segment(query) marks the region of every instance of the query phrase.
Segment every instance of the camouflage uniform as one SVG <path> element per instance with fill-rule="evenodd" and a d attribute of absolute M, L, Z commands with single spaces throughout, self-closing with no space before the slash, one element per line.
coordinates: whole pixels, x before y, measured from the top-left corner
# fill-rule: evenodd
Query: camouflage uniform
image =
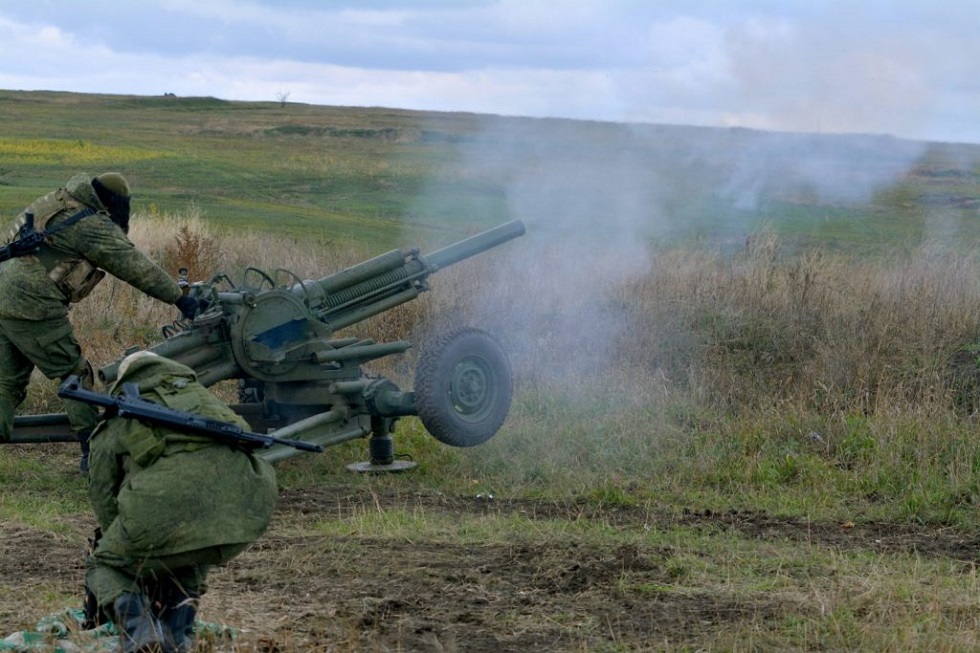
<path fill-rule="evenodd" d="M 209 567 L 229 561 L 265 532 L 276 505 L 277 487 L 273 466 L 245 449 L 231 446 L 206 437 L 178 433 L 163 426 L 151 427 L 133 419 L 114 418 L 100 424 L 92 436 L 88 492 L 103 535 L 87 562 L 86 586 L 106 614 L 111 614 L 122 632 L 127 632 L 127 609 L 119 604 L 143 606 L 137 612 L 154 602 L 151 617 L 134 618 L 129 625 L 159 622 L 172 630 L 179 644 L 170 651 L 187 649 L 197 599 L 204 591 Z M 137 383 L 142 398 L 177 409 L 249 427 L 244 421 L 197 382 L 195 373 L 188 367 L 147 351 L 124 358 L 118 378 L 109 392 L 116 394 L 128 383 Z"/>
<path fill-rule="evenodd" d="M 173 304 L 182 298 L 181 289 L 169 275 L 136 248 L 110 214 L 95 189 L 92 176 L 82 173 L 71 178 L 65 187 L 39 198 L 23 211 L 6 232 L 0 232 L 0 244 L 6 244 L 15 239 L 27 212 L 34 213 L 36 230 L 55 227 L 86 208 L 95 213 L 49 236 L 35 254 L 11 259 L 0 264 L 0 420 L 0 441 L 9 440 L 16 407 L 23 401 L 32 371 L 36 367 L 49 378 L 62 378 L 73 373 L 78 374 L 87 386 L 92 387 L 91 370 L 81 351 L 68 318 L 69 304 L 83 299 L 107 272 L 159 300 Z M 93 407 L 79 402 L 65 401 L 65 408 L 72 426 L 83 441 L 96 422 L 97 412 Z"/>

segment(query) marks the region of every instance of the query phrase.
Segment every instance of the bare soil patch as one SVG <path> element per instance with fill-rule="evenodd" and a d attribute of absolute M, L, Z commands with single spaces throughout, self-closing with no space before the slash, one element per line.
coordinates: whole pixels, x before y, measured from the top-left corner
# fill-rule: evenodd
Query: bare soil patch
<path fill-rule="evenodd" d="M 938 529 L 917 529 L 886 524 L 821 524 L 751 512 L 673 511 L 621 506 L 599 509 L 574 502 L 516 501 L 410 493 L 358 494 L 340 486 L 283 491 L 277 518 L 267 534 L 231 565 L 214 571 L 200 617 L 242 629 L 241 645 L 271 651 L 444 651 L 503 652 L 589 650 L 653 650 L 707 643 L 732 624 L 756 624 L 761 631 L 784 615 L 806 613 L 807 607 L 763 594 L 740 596 L 715 590 L 655 591 L 672 585 L 671 549 L 643 549 L 630 545 L 602 545 L 576 540 L 465 545 L 444 541 L 400 541 L 367 537 L 302 534 L 304 523 L 359 514 L 372 509 L 424 510 L 426 514 L 518 513 L 533 520 L 594 520 L 613 528 L 733 530 L 742 536 L 847 550 L 867 550 L 946 557 L 972 564 L 979 558 L 977 538 Z M 69 535 L 55 535 L 26 526 L 6 527 L 0 533 L 0 576 L 4 590 L 0 598 L 0 621 L 11 631 L 28 626 L 43 615 L 44 598 L 35 591 L 79 593 L 83 574 L 84 541 L 94 523 L 80 517 L 69 522 Z M 641 594 L 623 588 L 649 587 L 653 590 Z"/>

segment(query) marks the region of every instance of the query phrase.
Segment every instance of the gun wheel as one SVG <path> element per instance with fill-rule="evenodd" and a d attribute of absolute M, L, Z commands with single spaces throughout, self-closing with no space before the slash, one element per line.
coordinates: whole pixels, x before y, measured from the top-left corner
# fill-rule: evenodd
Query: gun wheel
<path fill-rule="evenodd" d="M 459 447 L 473 446 L 486 442 L 498 431 L 508 414 L 512 396 L 512 376 L 509 362 L 500 344 L 486 332 L 475 328 L 464 327 L 446 333 L 436 338 L 422 353 L 415 377 L 415 396 L 418 415 L 427 431 L 444 444 Z"/>

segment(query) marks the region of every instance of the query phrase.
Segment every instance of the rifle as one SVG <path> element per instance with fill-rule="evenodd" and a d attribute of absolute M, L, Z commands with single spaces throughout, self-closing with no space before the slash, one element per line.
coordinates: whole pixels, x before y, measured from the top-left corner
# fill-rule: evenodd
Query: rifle
<path fill-rule="evenodd" d="M 268 447 L 279 444 L 306 451 L 322 452 L 324 447 L 300 440 L 284 439 L 248 431 L 235 424 L 173 409 L 141 398 L 136 384 L 130 383 L 124 384 L 122 395 L 112 396 L 85 389 L 77 375 L 71 375 L 58 388 L 58 397 L 75 400 L 105 408 L 102 419 L 117 417 L 135 419 L 146 423 L 167 426 L 178 432 L 204 436 L 230 443 L 246 443 Z"/>
<path fill-rule="evenodd" d="M 84 218 L 97 213 L 89 207 L 85 207 L 62 223 L 40 232 L 36 231 L 34 225 L 34 212 L 25 212 L 24 223 L 17 232 L 17 239 L 0 248 L 0 263 L 10 259 L 27 255 L 36 251 L 47 237 L 76 223 Z"/>
<path fill-rule="evenodd" d="M 31 211 L 25 214 L 25 222 L 19 230 L 17 239 L 0 248 L 0 262 L 29 254 L 37 250 L 46 236 L 45 232 L 36 232 L 34 226 L 34 215 Z"/>

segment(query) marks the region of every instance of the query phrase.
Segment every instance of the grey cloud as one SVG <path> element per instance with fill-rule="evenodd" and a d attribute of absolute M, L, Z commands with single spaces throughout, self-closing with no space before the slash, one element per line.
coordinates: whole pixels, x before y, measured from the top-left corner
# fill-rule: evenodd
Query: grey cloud
<path fill-rule="evenodd" d="M 30 3 L 0 3 L 0 84 L 21 88 L 155 94 L 165 91 L 212 95 L 234 99 L 270 99 L 277 89 L 292 91 L 293 101 L 313 103 L 385 104 L 402 108 L 464 110 L 492 113 L 814 131 L 889 133 L 908 137 L 980 141 L 980 129 L 971 123 L 980 95 L 975 73 L 980 44 L 972 32 L 980 2 L 894 0 L 887 3 L 786 0 L 656 0 L 486 0 L 466 1 L 160 0 L 143 2 L 36 0 Z M 71 76 L 64 66 L 69 58 L 76 66 Z"/>

